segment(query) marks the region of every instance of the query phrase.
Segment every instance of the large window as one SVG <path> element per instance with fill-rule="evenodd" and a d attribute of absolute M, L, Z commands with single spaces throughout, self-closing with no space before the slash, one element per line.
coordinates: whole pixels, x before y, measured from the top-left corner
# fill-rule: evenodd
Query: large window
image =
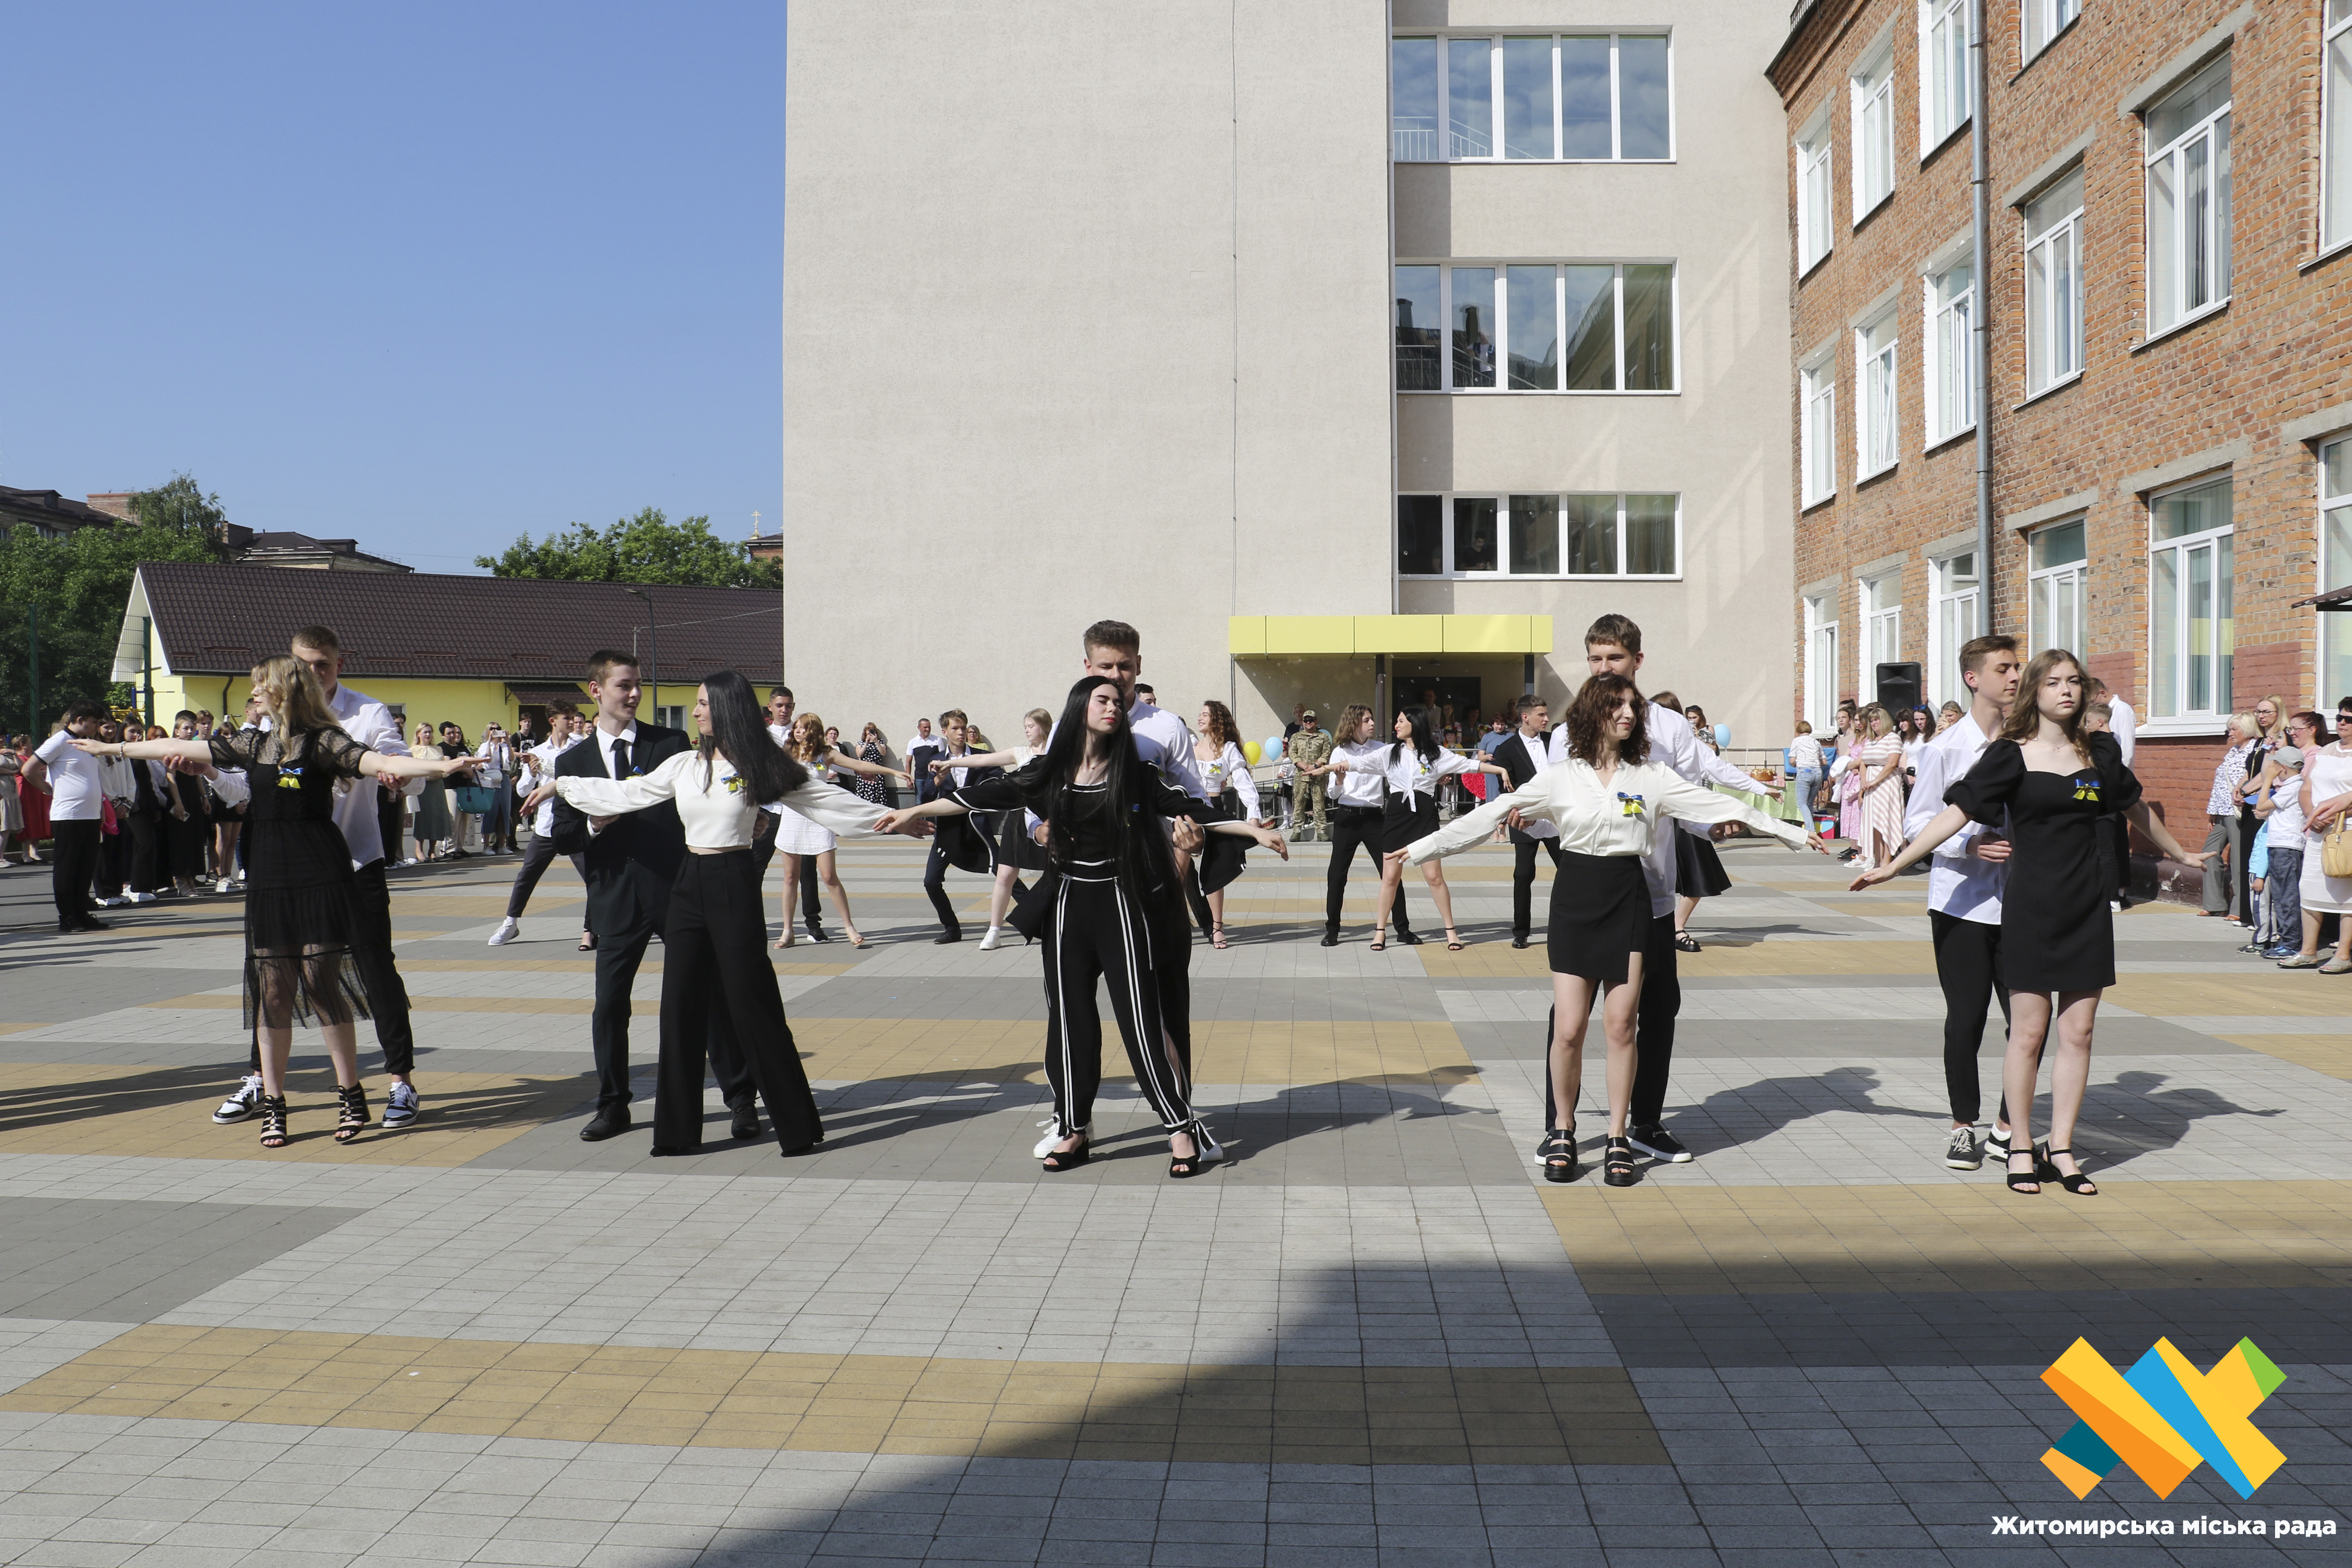
<path fill-rule="evenodd" d="M 1827 595 L 1804 599 L 1805 647 L 1804 685 L 1806 717 L 1819 735 L 1826 737 L 1833 731 L 1839 694 L 1838 629 L 1833 601 Z"/>
<path fill-rule="evenodd" d="M 1396 267 L 1396 384 L 1399 391 L 1467 391 L 1672 393 L 1677 385 L 1675 268 L 1664 263 L 1542 262 L 1469 266 L 1413 264 Z"/>
<path fill-rule="evenodd" d="M 2084 178 L 2079 166 L 2024 207 L 2026 291 L 2026 376 L 2028 395 L 2039 394 L 2081 373 L 2083 338 L 2081 271 Z"/>
<path fill-rule="evenodd" d="M 1669 42 L 1664 35 L 1538 35 L 1392 38 L 1392 156 L 1398 161 L 1664 161 L 1674 155 Z"/>
<path fill-rule="evenodd" d="M 1874 689 L 1875 664 L 1900 662 L 1902 578 L 1899 571 L 1861 582 L 1861 599 L 1864 624 L 1865 673 Z"/>
<path fill-rule="evenodd" d="M 1826 113 L 1795 145 L 1797 177 L 1798 254 L 1800 273 L 1807 272 L 1831 252 L 1833 241 L 1833 191 L 1831 125 Z"/>
<path fill-rule="evenodd" d="M 2211 717 L 2230 712 L 2234 629 L 2231 480 L 2223 478 L 2151 499 L 2149 565 L 2150 717 L 2157 720 Z"/>
<path fill-rule="evenodd" d="M 2322 247 L 2326 248 L 2352 241 L 2352 0 L 2327 0 L 2325 32 Z"/>
<path fill-rule="evenodd" d="M 2079 518 L 2038 531 L 2028 538 L 2029 602 L 2027 658 L 2044 649 L 2057 647 L 2088 658 L 2085 619 L 2086 532 L 2084 521 Z"/>
<path fill-rule="evenodd" d="M 1893 57 L 1890 47 L 1856 71 L 1852 79 L 1854 217 L 1857 222 L 1893 193 L 1894 182 Z"/>
<path fill-rule="evenodd" d="M 2080 0 L 2022 0 L 2021 6 L 2021 59 L 2029 62 L 2074 21 L 2080 11 Z"/>
<path fill-rule="evenodd" d="M 1926 681 L 1928 702 L 1937 708 L 1948 700 L 1967 706 L 1969 699 L 1958 674 L 1958 650 L 1976 635 L 1979 584 L 1973 552 L 1930 562 L 1931 621 Z"/>
<path fill-rule="evenodd" d="M 1866 479 L 1895 465 L 1897 457 L 1896 392 L 1897 312 L 1890 309 L 1875 321 L 1855 331 L 1857 479 Z"/>
<path fill-rule="evenodd" d="M 2352 585 L 2352 437 L 2332 442 L 2322 450 L 2319 465 L 2322 552 L 2319 587 L 2323 590 Z M 2330 612 L 2319 615 L 2322 640 L 2317 703 L 2324 706 L 2352 695 L 2352 613 Z"/>
<path fill-rule="evenodd" d="M 1975 378 L 1973 326 L 1975 308 L 1974 265 L 1972 257 L 1964 257 L 1929 273 L 1926 279 L 1926 324 L 1923 378 L 1926 393 L 1926 437 L 1928 445 L 1938 444 L 1969 428 L 1974 424 Z"/>
<path fill-rule="evenodd" d="M 1967 121 L 1970 115 L 1971 86 L 1968 50 L 1968 8 L 1966 0 L 1920 0 L 1920 104 L 1922 159 Z"/>
<path fill-rule="evenodd" d="M 1404 576 L 1455 576 L 1674 578 L 1681 573 L 1679 496 L 1671 494 L 1538 493 L 1498 495 L 1402 495 L 1398 501 L 1398 573 Z"/>
<path fill-rule="evenodd" d="M 1833 358 L 1825 355 L 1800 373 L 1801 500 L 1808 507 L 1832 496 L 1837 489 L 1835 366 Z"/>
<path fill-rule="evenodd" d="M 2226 55 L 2152 109 L 2147 116 L 2147 332 L 2159 332 L 2227 300 L 2231 271 L 2231 62 Z"/>

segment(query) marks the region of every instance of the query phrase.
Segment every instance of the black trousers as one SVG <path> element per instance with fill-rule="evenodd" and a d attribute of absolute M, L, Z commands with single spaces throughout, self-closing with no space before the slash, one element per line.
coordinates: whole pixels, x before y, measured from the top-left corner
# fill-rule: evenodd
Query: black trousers
<path fill-rule="evenodd" d="M 1513 933 L 1516 938 L 1526 938 L 1531 931 L 1531 900 L 1538 846 L 1549 855 L 1557 876 L 1561 858 L 1559 841 L 1553 837 L 1538 838 L 1514 834 L 1515 863 L 1513 879 Z"/>
<path fill-rule="evenodd" d="M 628 1039 L 634 982 L 648 942 L 665 931 L 649 920 L 617 931 L 596 931 L 595 1002 L 592 1017 L 592 1039 L 599 1080 L 597 1104 L 599 1111 L 626 1107 L 633 1098 L 629 1084 Z M 757 1092 L 723 994 L 710 1000 L 708 1053 L 710 1068 L 729 1105 L 740 1106 Z M 760 928 L 764 942 L 764 914 Z M 698 1081 L 694 1099 L 699 1104 Z"/>
<path fill-rule="evenodd" d="M 820 929 L 821 909 L 815 856 L 812 855 L 800 856 L 798 872 L 801 908 L 804 921 L 813 935 Z M 779 821 L 775 814 L 762 811 L 756 829 L 752 849 L 758 872 L 763 879 L 774 855 Z"/>
<path fill-rule="evenodd" d="M 53 845 L 52 866 L 53 897 L 61 926 L 78 926 L 92 918 L 89 895 L 102 838 L 101 822 L 97 818 L 65 820 L 51 818 Z"/>
<path fill-rule="evenodd" d="M 1990 1005 L 1997 996 L 2006 1028 L 2011 1016 L 2009 988 L 2000 981 L 2000 926 L 1968 921 L 1937 910 L 1928 911 L 1938 978 L 1947 1009 L 1944 1035 L 1944 1060 L 1951 1117 L 1956 1123 L 1974 1123 L 1980 1114 L 1980 1079 L 1979 1064 L 1984 1023 Z M 2001 1102 L 2001 1123 L 2009 1124 L 2005 1096 Z"/>
<path fill-rule="evenodd" d="M 961 935 L 961 924 L 951 900 L 944 889 L 944 877 L 951 868 L 943 848 L 934 840 L 928 852 L 923 886 L 945 933 Z M 814 879 L 803 879 L 803 887 L 810 890 L 810 899 L 814 899 Z"/>
<path fill-rule="evenodd" d="M 557 853 L 551 835 L 534 834 L 523 852 L 523 858 L 511 889 L 506 910 L 506 918 L 518 921 L 525 909 L 533 891 Z M 586 869 L 584 856 L 573 855 L 568 858 L 585 882 Z M 583 930 L 586 930 L 586 918 L 583 909 Z"/>
<path fill-rule="evenodd" d="M 1109 993 L 1114 1015 L 1139 1087 L 1165 1128 L 1175 1130 L 1190 1122 L 1189 1068 L 1168 1047 L 1175 1033 L 1168 1025 L 1155 958 L 1164 957 L 1169 921 L 1157 923 L 1116 881 L 1075 881 L 1065 877 L 1058 885 L 1055 910 L 1045 945 L 1045 975 L 1050 1016 L 1046 1065 L 1057 1118 L 1064 1131 L 1089 1125 L 1101 1076 L 1102 1028 L 1096 995 L 1098 980 Z"/>
<path fill-rule="evenodd" d="M 362 931 L 350 952 L 351 962 L 366 996 L 387 1073 L 404 1076 L 415 1071 L 415 1044 L 410 1017 L 410 1001 L 394 959 L 388 889 L 384 861 L 379 858 L 356 870 Z M 260 1066 L 257 1034 L 252 1044 L 248 1072 L 258 1074 Z"/>
<path fill-rule="evenodd" d="M 162 851 L 161 812 L 152 808 L 131 811 L 121 818 L 130 839 L 128 886 L 135 892 L 152 892 L 156 889 Z"/>
<path fill-rule="evenodd" d="M 126 826 L 127 814 L 118 812 L 118 828 L 112 835 L 103 835 L 94 865 L 91 896 L 95 900 L 116 898 L 121 894 L 129 878 L 130 839 Z"/>
<path fill-rule="evenodd" d="M 1327 929 L 1336 932 L 1340 924 L 1346 886 L 1358 847 L 1362 846 L 1370 856 L 1376 882 L 1383 869 L 1384 811 L 1380 807 L 1333 804 L 1329 806 L 1330 852 L 1327 879 Z M 1392 907 L 1391 924 L 1398 933 L 1411 932 L 1404 885 L 1401 880 Z"/>
<path fill-rule="evenodd" d="M 1662 1122 L 1681 997 L 1672 913 L 1652 918 L 1643 954 L 1643 981 L 1636 1015 L 1637 1064 L 1629 1109 L 1628 1128 L 1650 1128 Z M 1556 1008 L 1546 1028 L 1547 1057 L 1544 1104 L 1546 1128 L 1565 1125 L 1558 1118 L 1549 1068 L 1549 1046 L 1556 1028 Z"/>
<path fill-rule="evenodd" d="M 671 892 L 667 922 L 653 1142 L 657 1148 L 693 1148 L 701 1142 L 706 1043 L 727 1091 L 727 1071 L 749 1080 L 767 1105 L 780 1148 L 793 1152 L 824 1137 L 817 1107 L 789 1027 L 767 947 L 767 926 L 756 856 L 745 850 L 687 855 Z M 731 1069 L 719 1069 L 717 1046 L 723 1029 L 730 1043 L 741 1043 Z"/>

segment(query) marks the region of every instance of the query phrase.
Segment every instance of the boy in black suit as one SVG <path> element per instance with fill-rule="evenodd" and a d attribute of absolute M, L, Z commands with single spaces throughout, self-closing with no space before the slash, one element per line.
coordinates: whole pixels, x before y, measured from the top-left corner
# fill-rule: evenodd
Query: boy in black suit
<path fill-rule="evenodd" d="M 1492 752 L 1493 761 L 1507 770 L 1509 789 L 1515 791 L 1524 786 L 1548 765 L 1549 710 L 1543 700 L 1531 694 L 1517 699 L 1517 729 Z M 1556 831 L 1549 823 L 1535 822 L 1533 834 L 1515 827 L 1508 830 L 1516 852 L 1513 882 L 1513 948 L 1524 949 L 1530 945 L 1532 885 L 1535 878 L 1537 848 L 1539 845 L 1551 857 L 1556 874 L 1560 858 Z"/>

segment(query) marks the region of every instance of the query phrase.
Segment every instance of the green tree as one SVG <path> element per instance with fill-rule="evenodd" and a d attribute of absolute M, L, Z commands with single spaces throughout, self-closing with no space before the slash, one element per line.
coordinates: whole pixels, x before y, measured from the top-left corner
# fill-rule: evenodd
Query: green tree
<path fill-rule="evenodd" d="M 113 660 L 133 574 L 142 562 L 224 561 L 228 553 L 221 534 L 226 520 L 216 495 L 206 494 L 184 473 L 162 486 L 134 494 L 130 503 L 133 517 L 109 527 L 85 527 L 62 539 L 48 539 L 28 525 L 14 526 L 0 543 L 0 710 L 9 730 L 42 735 L 68 701 L 81 696 L 105 700 L 110 693 Z M 29 624 L 37 609 L 40 681 L 37 705 L 33 702 L 28 679 Z"/>
<path fill-rule="evenodd" d="M 537 541 L 526 532 L 498 557 L 478 556 L 475 563 L 499 577 L 620 583 L 755 587 L 780 587 L 780 574 L 775 563 L 751 558 L 747 545 L 720 539 L 710 531 L 707 516 L 693 516 L 672 524 L 660 509 L 649 507 L 601 531 L 575 522 L 569 532 L 555 532 Z"/>

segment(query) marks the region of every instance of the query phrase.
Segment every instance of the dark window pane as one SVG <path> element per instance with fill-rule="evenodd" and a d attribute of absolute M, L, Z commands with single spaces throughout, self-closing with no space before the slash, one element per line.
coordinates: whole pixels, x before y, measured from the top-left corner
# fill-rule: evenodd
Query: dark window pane
<path fill-rule="evenodd" d="M 1566 497 L 1565 509 L 1568 553 L 1566 571 L 1570 574 L 1615 575 L 1618 572 L 1616 532 L 1617 498 L 1613 495 Z"/>
<path fill-rule="evenodd" d="M 1426 37 L 1394 39 L 1391 47 L 1392 99 L 1392 156 L 1398 161 L 1443 161 L 1438 122 L 1437 40 Z"/>
<path fill-rule="evenodd" d="M 1560 41 L 1563 158 L 1610 160 L 1613 155 L 1611 125 L 1610 38 L 1564 37 Z"/>
<path fill-rule="evenodd" d="M 1564 268 L 1566 295 L 1564 318 L 1568 326 L 1567 385 L 1570 390 L 1616 390 L 1614 267 L 1605 266 L 1570 266 Z"/>
<path fill-rule="evenodd" d="M 1627 560 L 1626 570 L 1631 574 L 1674 574 L 1677 569 L 1675 548 L 1676 497 L 1670 495 L 1629 495 L 1624 498 Z"/>
<path fill-rule="evenodd" d="M 1673 391 L 1675 364 L 1673 293 L 1674 268 L 1670 266 L 1628 266 L 1624 268 L 1625 391 Z"/>
<path fill-rule="evenodd" d="M 1443 573 L 1443 498 L 1435 495 L 1401 495 L 1398 499 L 1398 571 L 1401 575 L 1435 575 Z"/>
<path fill-rule="evenodd" d="M 1621 115 L 1621 156 L 1626 159 L 1663 159 L 1671 156 L 1667 39 L 1656 37 L 1624 37 L 1618 39 Z"/>
<path fill-rule="evenodd" d="M 1494 268 L 1457 268 L 1453 269 L 1453 388 L 1489 388 L 1495 386 L 1496 346 L 1492 333 L 1496 276 Z"/>
<path fill-rule="evenodd" d="M 1454 571 L 1458 572 L 1495 572 L 1500 569 L 1496 500 L 1493 498 L 1456 498 L 1454 503 Z"/>
<path fill-rule="evenodd" d="M 1441 389 L 1442 314 L 1440 297 L 1440 268 L 1434 266 L 1402 266 L 1395 268 L 1395 342 L 1397 386 L 1400 391 L 1435 391 Z"/>
<path fill-rule="evenodd" d="M 1559 387 L 1558 338 L 1555 318 L 1555 269 L 1549 266 L 1510 268 L 1507 271 L 1508 355 L 1508 386 L 1517 390 L 1555 390 Z"/>
<path fill-rule="evenodd" d="M 1559 498 L 1551 495 L 1515 495 L 1510 498 L 1510 571 L 1517 574 L 1556 574 L 1558 570 L 1559 531 Z"/>

